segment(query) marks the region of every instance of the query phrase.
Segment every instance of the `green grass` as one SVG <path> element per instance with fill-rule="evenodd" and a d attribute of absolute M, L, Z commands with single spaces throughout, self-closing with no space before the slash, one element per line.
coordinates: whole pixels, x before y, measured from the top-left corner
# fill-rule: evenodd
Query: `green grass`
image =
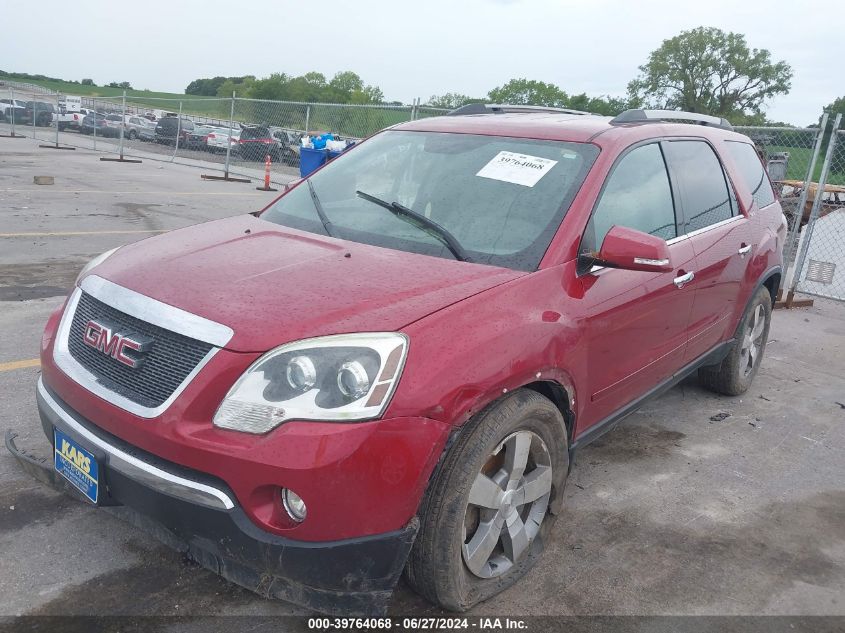
<path fill-rule="evenodd" d="M 228 102 L 210 97 L 204 97 L 174 93 L 145 90 L 127 90 L 127 103 L 148 107 L 152 109 L 173 110 L 178 110 L 178 100 L 183 101 L 183 113 L 215 117 L 228 117 L 229 109 Z M 20 79 L 8 76 L 0 75 L 1 80 L 37 85 L 59 93 L 92 98 L 100 97 L 109 98 L 122 97 L 124 89 L 99 86 L 89 86 L 71 82 L 46 80 Z M 165 99 L 172 99 L 176 101 L 161 101 Z"/>
<path fill-rule="evenodd" d="M 789 152 L 790 156 L 787 171 L 787 179 L 801 180 L 805 178 L 812 155 L 812 150 L 805 147 L 796 147 L 780 145 L 767 145 L 765 148 L 768 155 L 781 152 Z M 826 184 L 845 185 L 845 172 L 830 170 Z M 822 147 L 815 166 L 811 180 L 816 183 L 820 179 L 825 147 Z M 834 158 L 839 160 L 834 161 L 837 166 L 843 163 L 839 156 L 845 156 L 841 150 L 837 149 Z"/>

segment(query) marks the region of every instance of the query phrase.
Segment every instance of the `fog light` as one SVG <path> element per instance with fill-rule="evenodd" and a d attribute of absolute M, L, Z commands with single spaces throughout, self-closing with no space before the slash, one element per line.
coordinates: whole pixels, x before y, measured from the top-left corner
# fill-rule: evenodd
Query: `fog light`
<path fill-rule="evenodd" d="M 305 502 L 295 493 L 291 489 L 284 488 L 282 491 L 282 498 L 285 509 L 291 518 L 297 522 L 302 522 L 306 517 L 307 511 Z"/>

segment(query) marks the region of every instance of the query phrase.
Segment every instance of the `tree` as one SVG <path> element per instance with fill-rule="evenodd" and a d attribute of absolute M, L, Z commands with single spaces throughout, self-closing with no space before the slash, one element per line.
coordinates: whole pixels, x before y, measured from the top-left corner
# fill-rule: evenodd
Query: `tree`
<path fill-rule="evenodd" d="M 122 82 L 110 82 L 106 87 L 116 88 L 120 88 L 130 90 L 133 88 L 127 80 Z"/>
<path fill-rule="evenodd" d="M 227 78 L 220 76 L 212 78 L 204 78 L 196 79 L 189 84 L 185 89 L 185 94 L 203 96 L 216 96 L 219 89 L 227 79 Z"/>
<path fill-rule="evenodd" d="M 484 98 L 474 98 L 463 94 L 450 92 L 439 96 L 435 95 L 431 96 L 425 105 L 432 107 L 450 109 L 455 109 L 467 104 L 472 103 L 484 102 Z"/>
<path fill-rule="evenodd" d="M 511 80 L 502 86 L 492 89 L 488 94 L 489 101 L 493 103 L 520 105 L 534 105 L 556 107 L 566 107 L 568 96 L 563 90 L 554 85 L 540 81 L 521 78 Z"/>
<path fill-rule="evenodd" d="M 749 49 L 744 36 L 736 33 L 726 33 L 716 28 L 700 27 L 682 33 L 663 42 L 661 46 L 650 54 L 647 62 L 639 68 L 641 74 L 628 84 L 629 97 L 634 102 L 659 108 L 676 109 L 728 117 L 738 114 L 752 115 L 760 113 L 766 100 L 778 94 L 787 94 L 791 88 L 792 68 L 784 61 L 772 62 L 770 51 L 763 49 Z"/>
<path fill-rule="evenodd" d="M 81 85 L 91 86 L 95 86 L 96 85 L 92 79 L 88 78 L 84 78 L 80 81 Z"/>

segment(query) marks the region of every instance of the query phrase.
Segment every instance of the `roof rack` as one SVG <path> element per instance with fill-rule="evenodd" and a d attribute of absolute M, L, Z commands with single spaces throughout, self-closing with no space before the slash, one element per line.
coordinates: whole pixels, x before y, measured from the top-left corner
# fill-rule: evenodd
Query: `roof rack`
<path fill-rule="evenodd" d="M 460 107 L 447 113 L 448 116 L 456 116 L 482 114 L 526 113 L 551 113 L 581 115 L 590 115 L 593 113 L 578 110 L 563 108 L 529 105 L 492 104 L 482 103 L 471 103 Z"/>
<path fill-rule="evenodd" d="M 681 121 L 695 123 L 706 126 L 718 127 L 724 129 L 733 130 L 732 126 L 727 119 L 704 114 L 681 111 L 667 110 L 629 109 L 618 115 L 610 121 L 610 125 L 617 125 L 631 123 L 664 122 Z"/>

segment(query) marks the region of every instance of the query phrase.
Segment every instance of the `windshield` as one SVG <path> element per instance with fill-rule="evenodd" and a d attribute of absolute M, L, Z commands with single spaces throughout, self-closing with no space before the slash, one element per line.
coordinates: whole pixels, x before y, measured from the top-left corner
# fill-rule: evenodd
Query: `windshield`
<path fill-rule="evenodd" d="M 455 239 L 471 261 L 528 271 L 535 270 L 599 151 L 593 144 L 448 133 L 389 131 L 379 134 L 335 160 L 310 178 L 314 191 L 335 237 L 368 244 L 453 259 L 456 255 L 437 238 L 372 201 L 372 197 L 404 207 L 438 224 Z M 326 233 L 308 186 L 296 186 L 261 215 L 262 219 L 313 233 Z"/>

